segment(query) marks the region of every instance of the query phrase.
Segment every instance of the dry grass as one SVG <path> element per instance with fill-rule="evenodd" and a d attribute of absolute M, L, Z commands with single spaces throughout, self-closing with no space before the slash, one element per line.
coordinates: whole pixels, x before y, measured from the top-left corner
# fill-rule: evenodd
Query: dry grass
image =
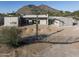
<path fill-rule="evenodd" d="M 39 26 L 38 30 L 39 34 L 49 34 L 47 33 L 57 32 L 58 30 L 62 30 L 60 28 L 48 26 Z M 28 35 L 27 36 L 29 35 L 37 33 L 36 32 L 36 28 L 32 26 L 28 27 L 24 27 L 26 28 L 22 29 L 22 33 L 20 34 L 24 35 Z"/>

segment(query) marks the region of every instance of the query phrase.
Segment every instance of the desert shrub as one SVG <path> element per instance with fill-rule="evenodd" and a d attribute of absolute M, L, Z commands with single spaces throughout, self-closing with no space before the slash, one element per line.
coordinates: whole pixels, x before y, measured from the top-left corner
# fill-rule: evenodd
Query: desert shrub
<path fill-rule="evenodd" d="M 13 47 L 18 47 L 19 45 L 20 37 L 19 33 L 20 35 L 19 31 L 20 30 L 15 27 L 4 27 L 6 28 L 2 28 L 2 30 L 0 32 L 0 43 L 4 43 L 8 44 Z"/>

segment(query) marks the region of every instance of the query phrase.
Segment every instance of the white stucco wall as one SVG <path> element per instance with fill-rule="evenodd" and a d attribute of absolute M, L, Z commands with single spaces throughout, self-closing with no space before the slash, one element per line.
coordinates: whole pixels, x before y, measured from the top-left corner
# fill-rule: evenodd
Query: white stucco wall
<path fill-rule="evenodd" d="M 40 24 L 42 25 L 46 25 L 47 24 L 47 20 L 40 20 Z"/>
<path fill-rule="evenodd" d="M 18 26 L 18 17 L 4 17 L 4 26 Z"/>

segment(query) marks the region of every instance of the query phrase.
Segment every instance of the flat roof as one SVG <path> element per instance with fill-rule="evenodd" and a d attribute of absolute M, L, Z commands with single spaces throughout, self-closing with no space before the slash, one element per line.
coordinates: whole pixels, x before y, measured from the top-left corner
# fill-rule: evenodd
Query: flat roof
<path fill-rule="evenodd" d="M 26 15 L 22 17 L 26 18 L 36 18 L 38 16 L 36 15 Z M 48 17 L 47 13 L 46 15 L 38 15 L 39 19 L 40 18 Z"/>

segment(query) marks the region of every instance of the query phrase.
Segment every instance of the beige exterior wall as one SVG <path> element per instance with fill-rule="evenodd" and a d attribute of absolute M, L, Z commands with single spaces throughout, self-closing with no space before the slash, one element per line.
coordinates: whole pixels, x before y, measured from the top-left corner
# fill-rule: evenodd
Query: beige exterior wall
<path fill-rule="evenodd" d="M 18 26 L 18 17 L 4 17 L 4 26 Z"/>

